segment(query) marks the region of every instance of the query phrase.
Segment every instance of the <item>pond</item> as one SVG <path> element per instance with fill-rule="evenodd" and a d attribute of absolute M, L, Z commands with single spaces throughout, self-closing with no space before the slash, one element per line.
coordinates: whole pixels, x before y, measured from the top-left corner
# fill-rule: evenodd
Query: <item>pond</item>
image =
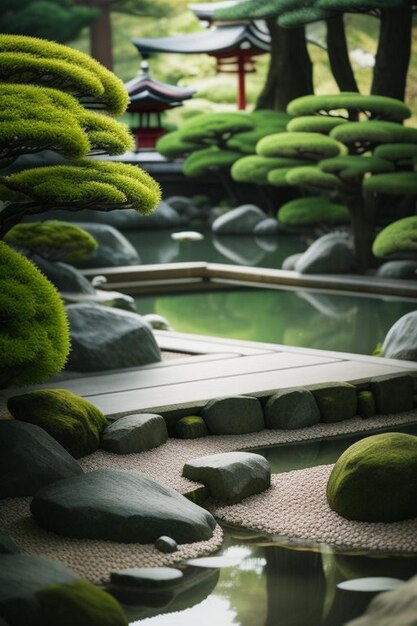
<path fill-rule="evenodd" d="M 141 314 L 156 313 L 165 317 L 175 331 L 210 335 L 238 339 L 275 343 L 295 346 L 371 355 L 376 346 L 383 341 L 386 334 L 395 321 L 407 313 L 416 309 L 416 301 L 389 297 L 371 297 L 302 290 L 250 288 L 200 293 L 166 294 L 153 296 L 141 295 L 136 298 L 137 311 Z"/>
<path fill-rule="evenodd" d="M 363 612 L 370 595 L 366 593 L 347 593 L 336 586 L 343 581 L 367 577 L 386 577 L 406 580 L 417 573 L 417 557 L 405 557 L 366 553 L 337 553 L 328 545 L 314 545 L 291 544 L 282 537 L 263 536 L 255 532 L 225 527 L 225 542 L 217 556 L 223 556 L 223 567 L 216 569 L 200 568 L 201 581 L 180 598 L 176 598 L 164 608 L 147 608 L 143 615 L 143 607 L 129 607 L 128 612 L 132 626 L 208 626 L 214 624 L 223 626 L 343 626 L 346 622 Z M 356 435 L 317 442 L 288 445 L 254 451 L 264 454 L 272 463 L 274 473 L 325 463 L 331 463 L 349 446 L 362 436 Z M 417 425 L 396 429 L 417 435 Z"/>

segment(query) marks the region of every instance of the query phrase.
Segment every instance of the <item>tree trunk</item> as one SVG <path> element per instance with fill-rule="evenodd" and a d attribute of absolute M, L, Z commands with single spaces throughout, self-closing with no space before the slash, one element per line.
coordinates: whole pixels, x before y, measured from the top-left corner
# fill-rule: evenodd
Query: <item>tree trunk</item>
<path fill-rule="evenodd" d="M 356 199 L 348 203 L 348 207 L 351 213 L 351 221 L 354 246 L 354 251 L 359 273 L 364 273 L 368 270 L 377 265 L 376 259 L 373 255 L 372 250 L 372 246 L 375 234 L 376 201 L 373 195 L 365 192 L 362 196 L 357 195 Z"/>
<path fill-rule="evenodd" d="M 326 21 L 327 29 L 327 50 L 331 70 L 338 87 L 341 92 L 359 92 L 359 91 L 351 65 L 349 56 L 343 17 L 343 14 L 339 14 Z"/>
<path fill-rule="evenodd" d="M 90 7 L 99 9 L 101 15 L 90 25 L 90 55 L 111 71 L 113 70 L 112 41 L 110 6 L 107 4 L 103 4 L 98 0 L 93 0 Z"/>
<path fill-rule="evenodd" d="M 266 21 L 271 37 L 271 43 L 270 62 L 266 82 L 256 104 L 256 109 L 263 109 L 286 110 L 287 104 L 295 98 L 315 92 L 313 86 L 312 65 L 307 48 L 304 27 L 289 29 L 281 28 L 276 22 L 276 18 L 272 18 Z"/>
<path fill-rule="evenodd" d="M 389 9 L 381 9 L 379 40 L 374 69 L 371 90 L 371 94 L 387 96 L 404 100 L 408 67 L 410 59 L 411 49 L 412 17 L 411 2 L 409 7 Z"/>

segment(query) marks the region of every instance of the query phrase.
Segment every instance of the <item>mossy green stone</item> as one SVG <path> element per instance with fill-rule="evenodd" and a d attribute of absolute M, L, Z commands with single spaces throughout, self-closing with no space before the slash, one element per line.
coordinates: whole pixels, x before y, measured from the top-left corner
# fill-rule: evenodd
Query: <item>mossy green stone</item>
<path fill-rule="evenodd" d="M 207 436 L 208 432 L 207 426 L 204 420 L 201 416 L 186 416 L 177 421 L 175 425 L 175 433 L 178 438 L 185 439 L 192 439 Z"/>
<path fill-rule="evenodd" d="M 357 403 L 357 412 L 359 416 L 365 419 L 375 416 L 377 412 L 375 398 L 373 394 L 370 390 L 361 390 L 358 392 Z"/>
<path fill-rule="evenodd" d="M 46 431 L 71 454 L 76 458 L 86 455 L 94 451 L 99 447 L 101 435 L 107 425 L 107 420 L 100 410 L 83 398 L 65 389 L 50 389 L 48 390 L 38 390 L 9 398 L 7 405 L 10 412 L 16 419 L 38 425 Z"/>
<path fill-rule="evenodd" d="M 356 387 L 349 383 L 337 382 L 331 383 L 322 383 L 308 387 L 314 396 L 320 411 L 320 421 L 326 423 L 332 423 L 341 421 L 355 417 L 357 412 L 357 396 Z"/>
<path fill-rule="evenodd" d="M 41 591 L 36 594 L 41 607 L 42 625 L 47 626 L 92 626 L 128 626 L 128 619 L 120 605 L 111 595 L 85 580 L 79 580 L 72 583 L 66 583 L 52 586 Z"/>
<path fill-rule="evenodd" d="M 361 440 L 351 446 L 343 453 L 334 466 L 327 485 L 327 500 L 330 508 L 346 519 L 368 522 L 394 522 L 413 518 L 417 516 L 417 501 L 416 497 L 417 483 L 417 436 L 393 432 L 375 435 Z"/>

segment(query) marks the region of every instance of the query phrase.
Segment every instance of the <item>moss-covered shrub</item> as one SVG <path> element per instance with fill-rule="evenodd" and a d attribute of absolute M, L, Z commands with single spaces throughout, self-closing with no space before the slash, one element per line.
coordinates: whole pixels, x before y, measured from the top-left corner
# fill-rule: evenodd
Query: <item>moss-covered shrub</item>
<path fill-rule="evenodd" d="M 417 258 L 417 216 L 411 216 L 397 221 L 390 224 L 379 233 L 375 239 L 373 245 L 373 251 L 374 255 L 380 258 Z"/>
<path fill-rule="evenodd" d="M 42 626 L 85 626 L 128 626 L 128 619 L 120 605 L 114 597 L 86 580 L 78 580 L 74 582 L 54 585 L 36 593 L 36 597 L 40 605 L 41 610 Z"/>
<path fill-rule="evenodd" d="M 338 94 L 322 95 L 311 95 L 303 96 L 293 100 L 288 106 L 288 112 L 292 115 L 316 115 L 324 113 L 331 114 L 335 114 L 346 119 L 350 119 L 352 112 L 355 113 L 361 112 L 366 118 L 390 120 L 400 122 L 411 116 L 411 111 L 409 107 L 402 102 L 390 97 L 373 95 L 369 96 L 351 92 L 343 92 Z"/>
<path fill-rule="evenodd" d="M 184 161 L 183 170 L 185 175 L 191 177 L 197 177 L 205 174 L 211 171 L 216 171 L 224 169 L 228 170 L 241 156 L 241 154 L 235 151 L 220 149 L 214 146 L 196 151 L 189 155 L 185 162 Z"/>
<path fill-rule="evenodd" d="M 27 254 L 31 255 L 36 254 L 49 261 L 60 261 L 70 263 L 79 260 L 92 253 L 97 247 L 97 242 L 87 231 L 73 224 L 56 220 L 49 220 L 44 222 L 19 224 L 14 227 L 6 234 L 5 239 L 8 243 L 23 250 Z"/>
<path fill-rule="evenodd" d="M 32 263 L 11 248 L 5 242 L 0 242 L 0 388 L 12 385 L 21 385 L 39 383 L 61 370 L 64 365 L 69 349 L 69 338 L 68 327 L 63 304 L 56 289 L 36 268 Z"/>
<path fill-rule="evenodd" d="M 393 432 L 376 435 L 363 439 L 349 447 L 341 456 L 333 467 L 327 486 L 327 501 L 333 510 L 346 519 L 370 522 L 393 522 L 417 517 L 417 500 L 415 496 L 417 485 L 417 436 Z"/>
<path fill-rule="evenodd" d="M 375 398 L 371 390 L 361 390 L 358 391 L 357 404 L 357 412 L 359 416 L 365 419 L 375 416 L 377 412 Z"/>
<path fill-rule="evenodd" d="M 321 223 L 332 224 L 339 224 L 348 223 L 350 219 L 350 214 L 347 208 L 324 197 L 306 197 L 304 198 L 298 198 L 282 205 L 278 212 L 277 216 L 280 222 L 287 225 L 298 226 L 312 225 Z"/>
<path fill-rule="evenodd" d="M 400 172 L 396 173 L 378 174 L 364 180 L 363 187 L 366 191 L 368 191 L 385 194 L 402 195 L 417 195 L 417 172 Z"/>
<path fill-rule="evenodd" d="M 175 433 L 178 438 L 185 439 L 192 439 L 207 436 L 208 434 L 208 430 L 206 424 L 204 420 L 201 416 L 187 416 L 178 420 L 175 425 Z"/>
<path fill-rule="evenodd" d="M 288 159 L 277 157 L 264 157 L 257 155 L 249 155 L 238 159 L 232 166 L 231 171 L 231 175 L 234 180 L 238 182 L 244 182 L 262 185 L 270 184 L 268 177 L 269 172 L 281 168 L 289 168 L 300 164 L 296 159 Z"/>
<path fill-rule="evenodd" d="M 348 153 L 345 146 L 331 137 L 317 133 L 297 132 L 288 132 L 269 135 L 260 140 L 257 145 L 257 153 L 262 156 L 269 157 L 275 157 L 296 158 L 313 161 L 318 161 L 324 158 L 328 158 Z"/>
<path fill-rule="evenodd" d="M 61 389 L 48 389 L 30 392 L 9 398 L 7 405 L 10 412 L 15 419 L 38 425 L 44 429 L 68 451 L 76 458 L 83 456 L 95 451 L 99 446 L 102 433 L 107 425 L 107 420 L 100 410 L 83 398 L 67 390 Z"/>

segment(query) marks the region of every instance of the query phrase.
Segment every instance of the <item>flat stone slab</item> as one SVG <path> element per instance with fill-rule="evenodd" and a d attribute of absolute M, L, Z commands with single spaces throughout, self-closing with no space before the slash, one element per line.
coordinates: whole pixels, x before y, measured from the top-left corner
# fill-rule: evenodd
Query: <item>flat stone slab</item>
<path fill-rule="evenodd" d="M 28 496 L 34 495 L 37 490 L 50 483 L 66 478 L 79 475 L 83 473 L 79 464 L 55 439 L 39 426 L 15 420 L 0 420 L 0 498 Z"/>
<path fill-rule="evenodd" d="M 209 488 L 210 494 L 215 500 L 238 502 L 251 495 L 261 492 L 270 487 L 271 475 L 270 463 L 262 456 L 254 453 L 240 452 L 229 452 L 212 455 L 191 460 L 184 465 L 182 476 L 203 484 Z"/>
<path fill-rule="evenodd" d="M 103 434 L 101 446 L 105 450 L 119 454 L 125 454 L 143 452 L 165 443 L 168 438 L 168 433 L 165 421 L 162 416 L 155 414 L 135 414 L 123 417 L 117 420 L 108 426 Z"/>
<path fill-rule="evenodd" d="M 237 434 L 241 434 L 260 431 L 265 428 L 263 413 L 260 402 L 256 397 L 243 396 L 232 396 L 212 400 L 207 403 L 202 410 L 202 415 L 207 425 L 210 434 L 214 435 Z"/>
<path fill-rule="evenodd" d="M 216 522 L 210 513 L 190 501 L 176 491 L 153 480 L 138 472 L 106 469 L 87 473 L 82 476 L 59 481 L 39 491 L 33 500 L 30 509 L 37 522 L 44 528 L 65 536 L 71 537 L 108 540 L 126 543 L 134 542 L 144 544 L 153 543 L 162 535 L 168 535 L 180 543 L 190 543 L 211 538 Z"/>
<path fill-rule="evenodd" d="M 111 583 L 118 585 L 134 586 L 135 587 L 156 589 L 169 587 L 176 583 L 183 578 L 183 572 L 179 569 L 168 567 L 147 567 L 145 568 L 130 568 L 110 573 L 110 579 Z"/>
<path fill-rule="evenodd" d="M 265 424 L 267 428 L 276 429 L 292 429 L 308 427 L 320 422 L 320 412 L 313 393 L 309 390 L 300 388 L 301 389 L 287 389 L 279 391 L 269 398 L 264 408 L 265 418 Z"/>
<path fill-rule="evenodd" d="M 0 555 L 0 615 L 6 622 L 14 626 L 37 626 L 41 625 L 40 606 L 36 594 L 52 585 L 73 582 L 79 578 L 70 570 L 59 562 L 42 557 L 19 554 Z"/>

